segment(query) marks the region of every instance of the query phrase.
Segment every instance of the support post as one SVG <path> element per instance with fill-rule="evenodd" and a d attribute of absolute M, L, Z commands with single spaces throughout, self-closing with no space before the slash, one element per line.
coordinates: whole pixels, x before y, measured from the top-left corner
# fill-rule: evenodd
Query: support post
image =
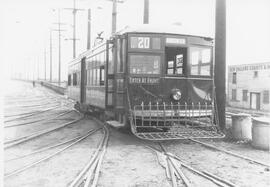
<path fill-rule="evenodd" d="M 112 35 L 115 34 L 116 30 L 116 23 L 117 19 L 116 21 L 117 17 L 117 1 L 115 0 L 113 0 L 113 4 L 112 8 L 113 6 L 112 11 Z"/>
<path fill-rule="evenodd" d="M 149 24 L 149 0 L 144 0 L 144 11 L 143 24 Z"/>
<path fill-rule="evenodd" d="M 87 26 L 88 24 L 87 33 L 87 49 L 88 51 L 91 47 L 91 9 L 88 9 L 88 17 L 87 24 L 88 22 Z"/>
<path fill-rule="evenodd" d="M 58 83 L 60 86 L 61 80 L 61 30 L 60 26 L 61 28 L 60 17 L 60 8 L 58 11 L 58 24 L 59 22 L 58 27 L 58 33 L 59 37 L 58 35 L 59 43 L 59 61 L 58 76 Z"/>
<path fill-rule="evenodd" d="M 50 82 L 52 82 L 52 31 L 50 28 Z"/>
<path fill-rule="evenodd" d="M 73 59 L 76 58 L 76 11 L 77 13 L 76 6 L 76 0 L 74 0 L 73 3 L 74 3 L 73 8 Z"/>
<path fill-rule="evenodd" d="M 226 0 L 216 0 L 216 26 L 215 31 L 216 29 L 215 36 L 215 65 L 214 72 L 215 76 L 214 77 L 215 85 L 216 101 L 217 107 L 216 109 L 218 113 L 218 119 L 220 127 L 223 130 L 225 127 L 225 112 L 226 96 L 225 87 L 226 65 Z"/>

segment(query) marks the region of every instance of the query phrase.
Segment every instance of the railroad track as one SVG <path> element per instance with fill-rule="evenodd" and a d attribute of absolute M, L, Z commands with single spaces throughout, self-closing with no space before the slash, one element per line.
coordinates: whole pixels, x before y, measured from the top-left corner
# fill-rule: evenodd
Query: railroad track
<path fill-rule="evenodd" d="M 207 148 L 218 151 L 222 152 L 235 157 L 248 161 L 250 163 L 252 163 L 267 167 L 268 167 L 268 169 L 270 168 L 270 164 L 269 163 L 265 163 L 265 162 L 254 159 L 251 158 L 243 155 L 238 154 L 228 150 L 221 148 L 215 146 L 198 140 L 192 139 L 188 139 L 191 141 L 201 145 Z"/>
<path fill-rule="evenodd" d="M 180 181 L 187 187 L 195 185 L 190 180 L 184 173 L 182 169 L 183 168 L 187 169 L 193 173 L 202 177 L 212 182 L 218 186 L 226 187 L 228 186 L 233 187 L 237 186 L 237 185 L 228 180 L 209 172 L 205 170 L 196 169 L 175 154 L 169 153 L 165 148 L 161 142 L 159 142 L 154 146 L 146 145 L 146 147 L 156 153 L 158 159 L 160 164 L 166 169 L 166 175 L 168 179 L 173 187 L 179 186 Z M 250 164 L 254 164 L 259 165 L 265 167 L 265 171 L 269 171 L 270 164 L 259 160 L 253 159 L 249 157 L 239 154 L 233 152 L 213 145 L 198 140 L 192 139 L 188 140 L 203 146 L 209 149 L 221 152 L 229 155 L 246 161 Z"/>
<path fill-rule="evenodd" d="M 4 142 L 4 149 L 6 149 L 14 146 L 28 141 L 41 136 L 55 131 L 65 127 L 69 125 L 74 124 L 79 121 L 83 119 L 83 117 L 78 118 L 80 119 L 76 119 L 72 121 L 59 125 L 55 127 L 50 128 L 43 130 L 38 131 L 29 135 L 23 136 L 15 139 L 9 140 Z"/>
<path fill-rule="evenodd" d="M 93 120 L 102 127 L 89 130 L 85 135 L 81 135 L 67 140 L 63 142 L 58 143 L 44 147 L 27 154 L 21 155 L 17 157 L 6 160 L 5 163 L 9 163 L 13 161 L 22 159 L 39 153 L 44 152 L 57 147 L 61 146 L 66 145 L 66 146 L 34 162 L 13 171 L 4 175 L 5 179 L 12 177 L 33 167 L 37 166 L 39 164 L 52 158 L 66 150 L 72 146 L 77 144 L 96 132 L 101 130 L 103 131 L 103 135 L 100 140 L 96 149 L 89 159 L 89 160 L 85 166 L 73 181 L 69 182 L 68 186 L 72 187 L 79 186 L 96 186 L 98 181 L 100 171 L 102 162 L 108 145 L 109 137 L 109 131 L 105 124 L 96 119 Z"/>
<path fill-rule="evenodd" d="M 84 135 L 78 136 L 67 141 L 61 143 L 55 144 L 51 146 L 35 151 L 25 155 L 22 155 L 19 157 L 8 160 L 6 161 L 9 162 L 15 160 L 21 159 L 35 154 L 49 150 L 53 148 L 58 147 L 65 144 L 69 143 L 69 144 L 57 151 L 36 161 L 16 170 L 4 175 L 4 178 L 8 178 L 18 174 L 39 164 L 50 159 L 64 151 L 74 145 L 80 142 L 85 139 L 99 130 L 101 129 L 99 127 L 98 129 L 94 129 L 90 130 Z"/>
<path fill-rule="evenodd" d="M 157 156 L 160 163 L 163 162 L 162 166 L 166 168 L 166 174 L 167 178 L 171 181 L 172 186 L 175 187 L 179 186 L 182 181 L 183 185 L 188 187 L 193 186 L 193 184 L 183 171 L 183 167 L 184 168 L 197 175 L 204 178 L 205 179 L 210 181 L 218 186 L 225 187 L 229 186 L 232 187 L 236 187 L 236 185 L 229 181 L 211 173 L 205 170 L 201 170 L 197 169 L 186 163 L 179 157 L 178 156 L 171 153 L 167 152 L 162 143 L 158 143 L 159 148 L 147 145 L 146 147 L 154 152 Z"/>
<path fill-rule="evenodd" d="M 4 120 L 4 123 L 15 121 L 20 120 L 33 116 L 44 113 L 45 112 L 51 111 L 53 110 L 61 107 L 61 105 L 56 105 L 42 110 L 40 111 L 36 111 L 20 116 L 10 119 Z"/>
<path fill-rule="evenodd" d="M 27 122 L 20 123 L 11 125 L 5 125 L 4 128 L 8 128 L 21 126 L 33 124 L 39 122 L 44 122 L 42 123 L 54 120 L 58 120 L 56 119 L 58 118 L 65 115 L 70 113 L 74 111 L 77 112 L 76 110 L 67 110 L 69 111 L 60 112 L 62 113 L 58 114 L 55 116 L 49 118 L 43 119 L 44 118 L 40 119 L 39 119 Z"/>
<path fill-rule="evenodd" d="M 100 172 L 102 162 L 108 145 L 109 137 L 109 131 L 105 124 L 96 119 L 94 119 L 96 122 L 103 126 L 103 137 L 97 148 L 95 152 L 92 156 L 91 158 L 83 169 L 77 176 L 68 186 L 71 187 L 88 187 L 90 186 L 95 187 L 97 184 Z"/>

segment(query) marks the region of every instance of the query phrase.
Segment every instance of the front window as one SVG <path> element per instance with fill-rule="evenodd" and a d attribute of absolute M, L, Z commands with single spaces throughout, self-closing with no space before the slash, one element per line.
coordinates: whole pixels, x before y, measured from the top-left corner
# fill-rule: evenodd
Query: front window
<path fill-rule="evenodd" d="M 210 76 L 211 74 L 211 49 L 209 48 L 202 48 L 196 47 L 192 47 L 190 48 L 191 52 L 190 60 L 191 62 L 191 75 L 197 75 L 206 76 Z"/>
<path fill-rule="evenodd" d="M 186 63 L 186 48 L 174 47 L 166 47 L 165 51 L 166 53 L 166 63 L 167 61 L 166 74 L 169 75 L 183 75 L 184 73 L 184 66 Z"/>
<path fill-rule="evenodd" d="M 130 55 L 130 74 L 159 74 L 160 72 L 160 56 L 148 55 Z"/>

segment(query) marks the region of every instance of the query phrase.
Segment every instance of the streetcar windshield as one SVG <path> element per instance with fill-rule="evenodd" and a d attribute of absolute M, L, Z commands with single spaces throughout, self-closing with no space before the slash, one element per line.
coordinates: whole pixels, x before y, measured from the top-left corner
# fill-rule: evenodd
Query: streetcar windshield
<path fill-rule="evenodd" d="M 133 74 L 159 74 L 160 72 L 160 56 L 148 55 L 130 55 L 130 73 Z"/>
<path fill-rule="evenodd" d="M 190 48 L 191 54 L 190 60 L 191 58 L 191 75 L 195 75 L 210 76 L 211 66 L 211 49 L 209 48 L 196 47 L 192 47 Z"/>

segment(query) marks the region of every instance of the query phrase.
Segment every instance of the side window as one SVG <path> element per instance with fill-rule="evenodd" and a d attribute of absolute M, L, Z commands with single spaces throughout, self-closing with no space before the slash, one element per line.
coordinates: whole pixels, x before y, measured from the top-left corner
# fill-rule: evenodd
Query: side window
<path fill-rule="evenodd" d="M 116 51 L 117 56 L 116 54 L 117 58 L 116 57 L 117 64 L 117 72 L 123 72 L 123 67 L 122 54 L 121 56 L 122 49 L 121 40 L 119 37 L 117 40 L 117 44 L 116 48 L 117 52 Z"/>
<path fill-rule="evenodd" d="M 73 86 L 76 86 L 77 84 L 77 74 L 75 73 L 73 73 Z"/>
<path fill-rule="evenodd" d="M 191 53 L 190 58 L 191 70 L 190 74 L 193 75 L 197 75 L 208 76 L 212 75 L 210 74 L 211 68 L 211 49 L 209 48 L 203 48 L 195 47 L 191 47 L 190 49 Z"/>
<path fill-rule="evenodd" d="M 113 54 L 113 49 L 115 48 L 111 47 L 109 50 L 108 59 L 108 74 L 113 74 L 114 73 L 114 69 Z"/>
<path fill-rule="evenodd" d="M 71 84 L 71 75 L 69 73 L 68 78 L 68 86 L 72 85 Z"/>
<path fill-rule="evenodd" d="M 100 85 L 104 85 L 105 77 L 105 66 L 103 65 L 104 66 L 100 66 Z"/>
<path fill-rule="evenodd" d="M 93 85 L 96 85 L 96 68 L 93 68 Z"/>
<path fill-rule="evenodd" d="M 122 39 L 122 47 L 121 54 L 122 68 L 121 66 L 122 72 L 125 70 L 126 57 L 125 59 L 126 55 L 126 39 Z"/>
<path fill-rule="evenodd" d="M 77 85 L 80 85 L 81 81 L 81 73 L 79 71 L 77 74 Z"/>

